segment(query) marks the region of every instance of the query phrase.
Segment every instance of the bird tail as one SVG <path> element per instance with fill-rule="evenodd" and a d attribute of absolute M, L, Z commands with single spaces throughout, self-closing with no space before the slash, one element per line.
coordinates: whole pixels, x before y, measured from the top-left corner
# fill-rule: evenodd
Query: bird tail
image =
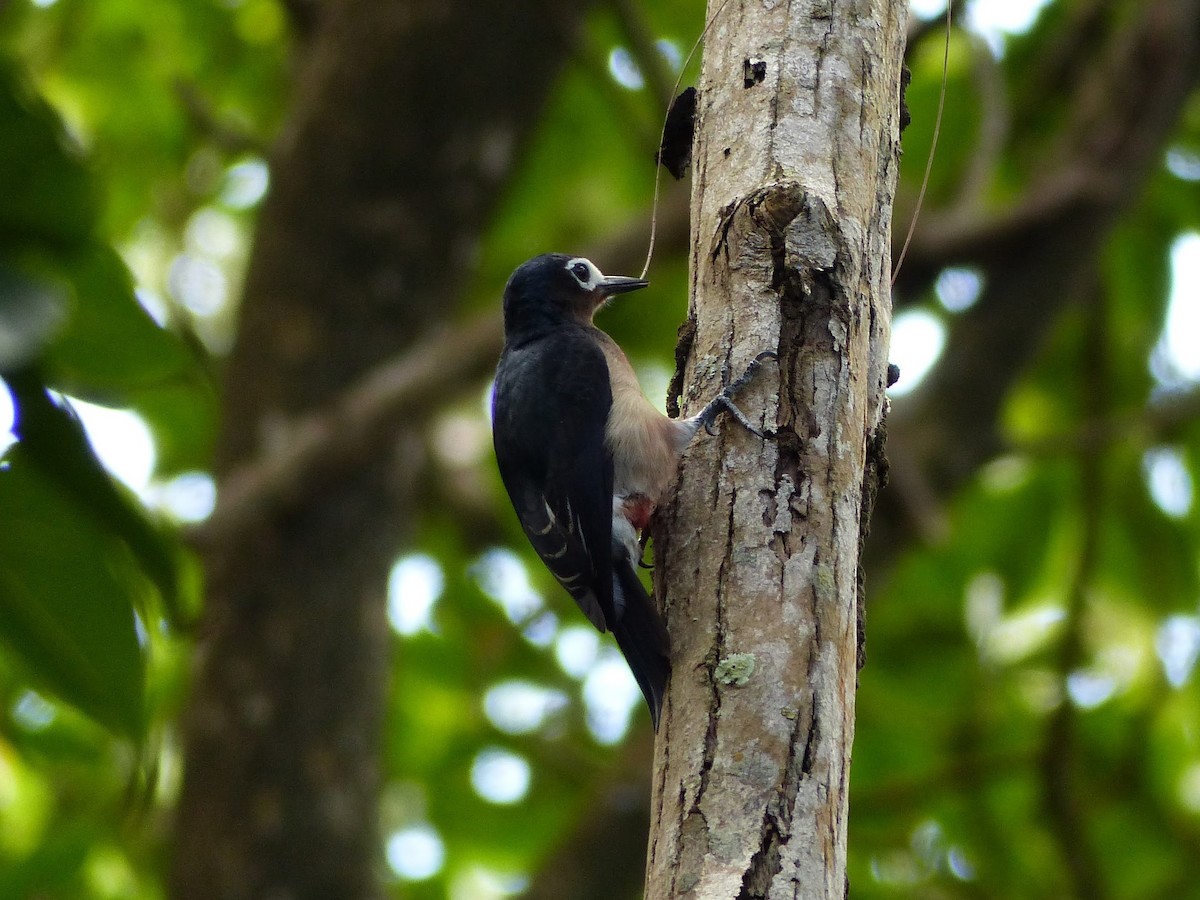
<path fill-rule="evenodd" d="M 621 611 L 621 617 L 611 630 L 643 694 L 651 712 L 654 727 L 657 732 L 670 667 L 669 656 L 669 635 L 652 598 L 646 591 L 636 573 L 626 560 L 614 561 L 614 606 Z"/>

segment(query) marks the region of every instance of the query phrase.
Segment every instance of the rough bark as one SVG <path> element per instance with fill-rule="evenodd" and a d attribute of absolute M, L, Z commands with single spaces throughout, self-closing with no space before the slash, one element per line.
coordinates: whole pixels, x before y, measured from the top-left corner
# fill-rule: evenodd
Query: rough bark
<path fill-rule="evenodd" d="M 226 371 L 226 404 L 217 468 L 221 477 L 294 441 L 294 424 L 335 402 L 370 371 L 446 319 L 470 273 L 473 250 L 520 146 L 569 52 L 585 3 L 561 9 L 533 0 L 496 5 L 447 0 L 390 3 L 379 0 L 335 0 L 315 13 L 297 74 L 295 107 L 272 161 L 272 190 L 263 210 L 246 285 L 239 334 Z M 219 512 L 227 532 L 205 546 L 209 601 L 184 739 L 185 768 L 170 888 L 175 898 L 353 898 L 375 896 L 381 843 L 377 828 L 378 753 L 386 675 L 384 592 L 387 570 L 405 535 L 411 504 L 410 484 L 421 466 L 418 438 L 402 423 L 393 423 L 385 450 L 348 466 L 339 452 L 232 517 Z"/>
<path fill-rule="evenodd" d="M 856 680 L 858 569 L 864 481 L 883 414 L 890 310 L 890 215 L 898 163 L 899 85 L 907 5 L 899 0 L 810 1 L 787 4 L 713 2 L 702 77 L 693 192 L 692 301 L 679 353 L 687 390 L 682 405 L 692 409 L 719 389 L 723 369 L 736 373 L 762 350 L 778 350 L 780 363 L 743 395 L 743 406 L 769 430 L 763 442 L 726 420 L 714 439 L 695 442 L 684 460 L 676 496 L 658 520 L 656 585 L 672 636 L 673 673 L 658 740 L 646 896 L 656 898 L 831 898 L 845 895 L 847 791 Z"/>

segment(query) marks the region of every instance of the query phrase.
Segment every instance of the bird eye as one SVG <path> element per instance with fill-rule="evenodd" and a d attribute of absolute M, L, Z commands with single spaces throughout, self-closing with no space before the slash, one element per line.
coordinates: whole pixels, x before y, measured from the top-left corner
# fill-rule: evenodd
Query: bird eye
<path fill-rule="evenodd" d="M 578 262 L 571 267 L 571 272 L 581 284 L 587 284 L 590 279 L 590 271 L 588 266 L 582 262 Z"/>

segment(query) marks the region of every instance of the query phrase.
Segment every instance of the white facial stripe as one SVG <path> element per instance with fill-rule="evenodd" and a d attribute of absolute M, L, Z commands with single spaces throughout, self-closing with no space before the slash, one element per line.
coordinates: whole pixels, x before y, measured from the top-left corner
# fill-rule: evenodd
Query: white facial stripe
<path fill-rule="evenodd" d="M 585 258 L 572 258 L 565 263 L 567 269 L 583 288 L 590 291 L 596 289 L 604 278 L 600 270 L 589 260 Z M 586 281 L 575 272 L 575 267 L 581 264 L 587 267 L 588 273 Z"/>

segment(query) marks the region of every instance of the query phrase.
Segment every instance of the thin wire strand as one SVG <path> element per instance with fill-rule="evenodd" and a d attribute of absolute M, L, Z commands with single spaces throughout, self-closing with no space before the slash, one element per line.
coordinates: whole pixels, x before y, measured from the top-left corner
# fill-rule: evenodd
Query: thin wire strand
<path fill-rule="evenodd" d="M 947 89 L 948 71 L 948 61 L 951 35 L 952 13 L 952 0 L 947 0 L 945 20 L 945 36 L 942 78 L 932 140 L 920 189 L 914 210 L 904 242 L 891 276 L 891 284 L 894 285 L 902 266 L 911 242 L 923 204 L 930 178 L 941 127 Z"/>
<path fill-rule="evenodd" d="M 723 0 L 711 16 L 680 67 L 679 74 L 672 89 L 670 101 L 672 104 L 679 93 L 679 89 L 688 66 L 717 18 L 730 0 Z M 650 266 L 655 246 L 657 223 L 657 214 L 660 192 L 661 165 L 656 162 L 650 232 L 647 255 L 644 266 L 639 278 L 645 279 Z M 662 130 L 660 134 L 659 149 L 660 154 L 665 137 L 670 109 L 670 102 L 664 116 Z"/>

